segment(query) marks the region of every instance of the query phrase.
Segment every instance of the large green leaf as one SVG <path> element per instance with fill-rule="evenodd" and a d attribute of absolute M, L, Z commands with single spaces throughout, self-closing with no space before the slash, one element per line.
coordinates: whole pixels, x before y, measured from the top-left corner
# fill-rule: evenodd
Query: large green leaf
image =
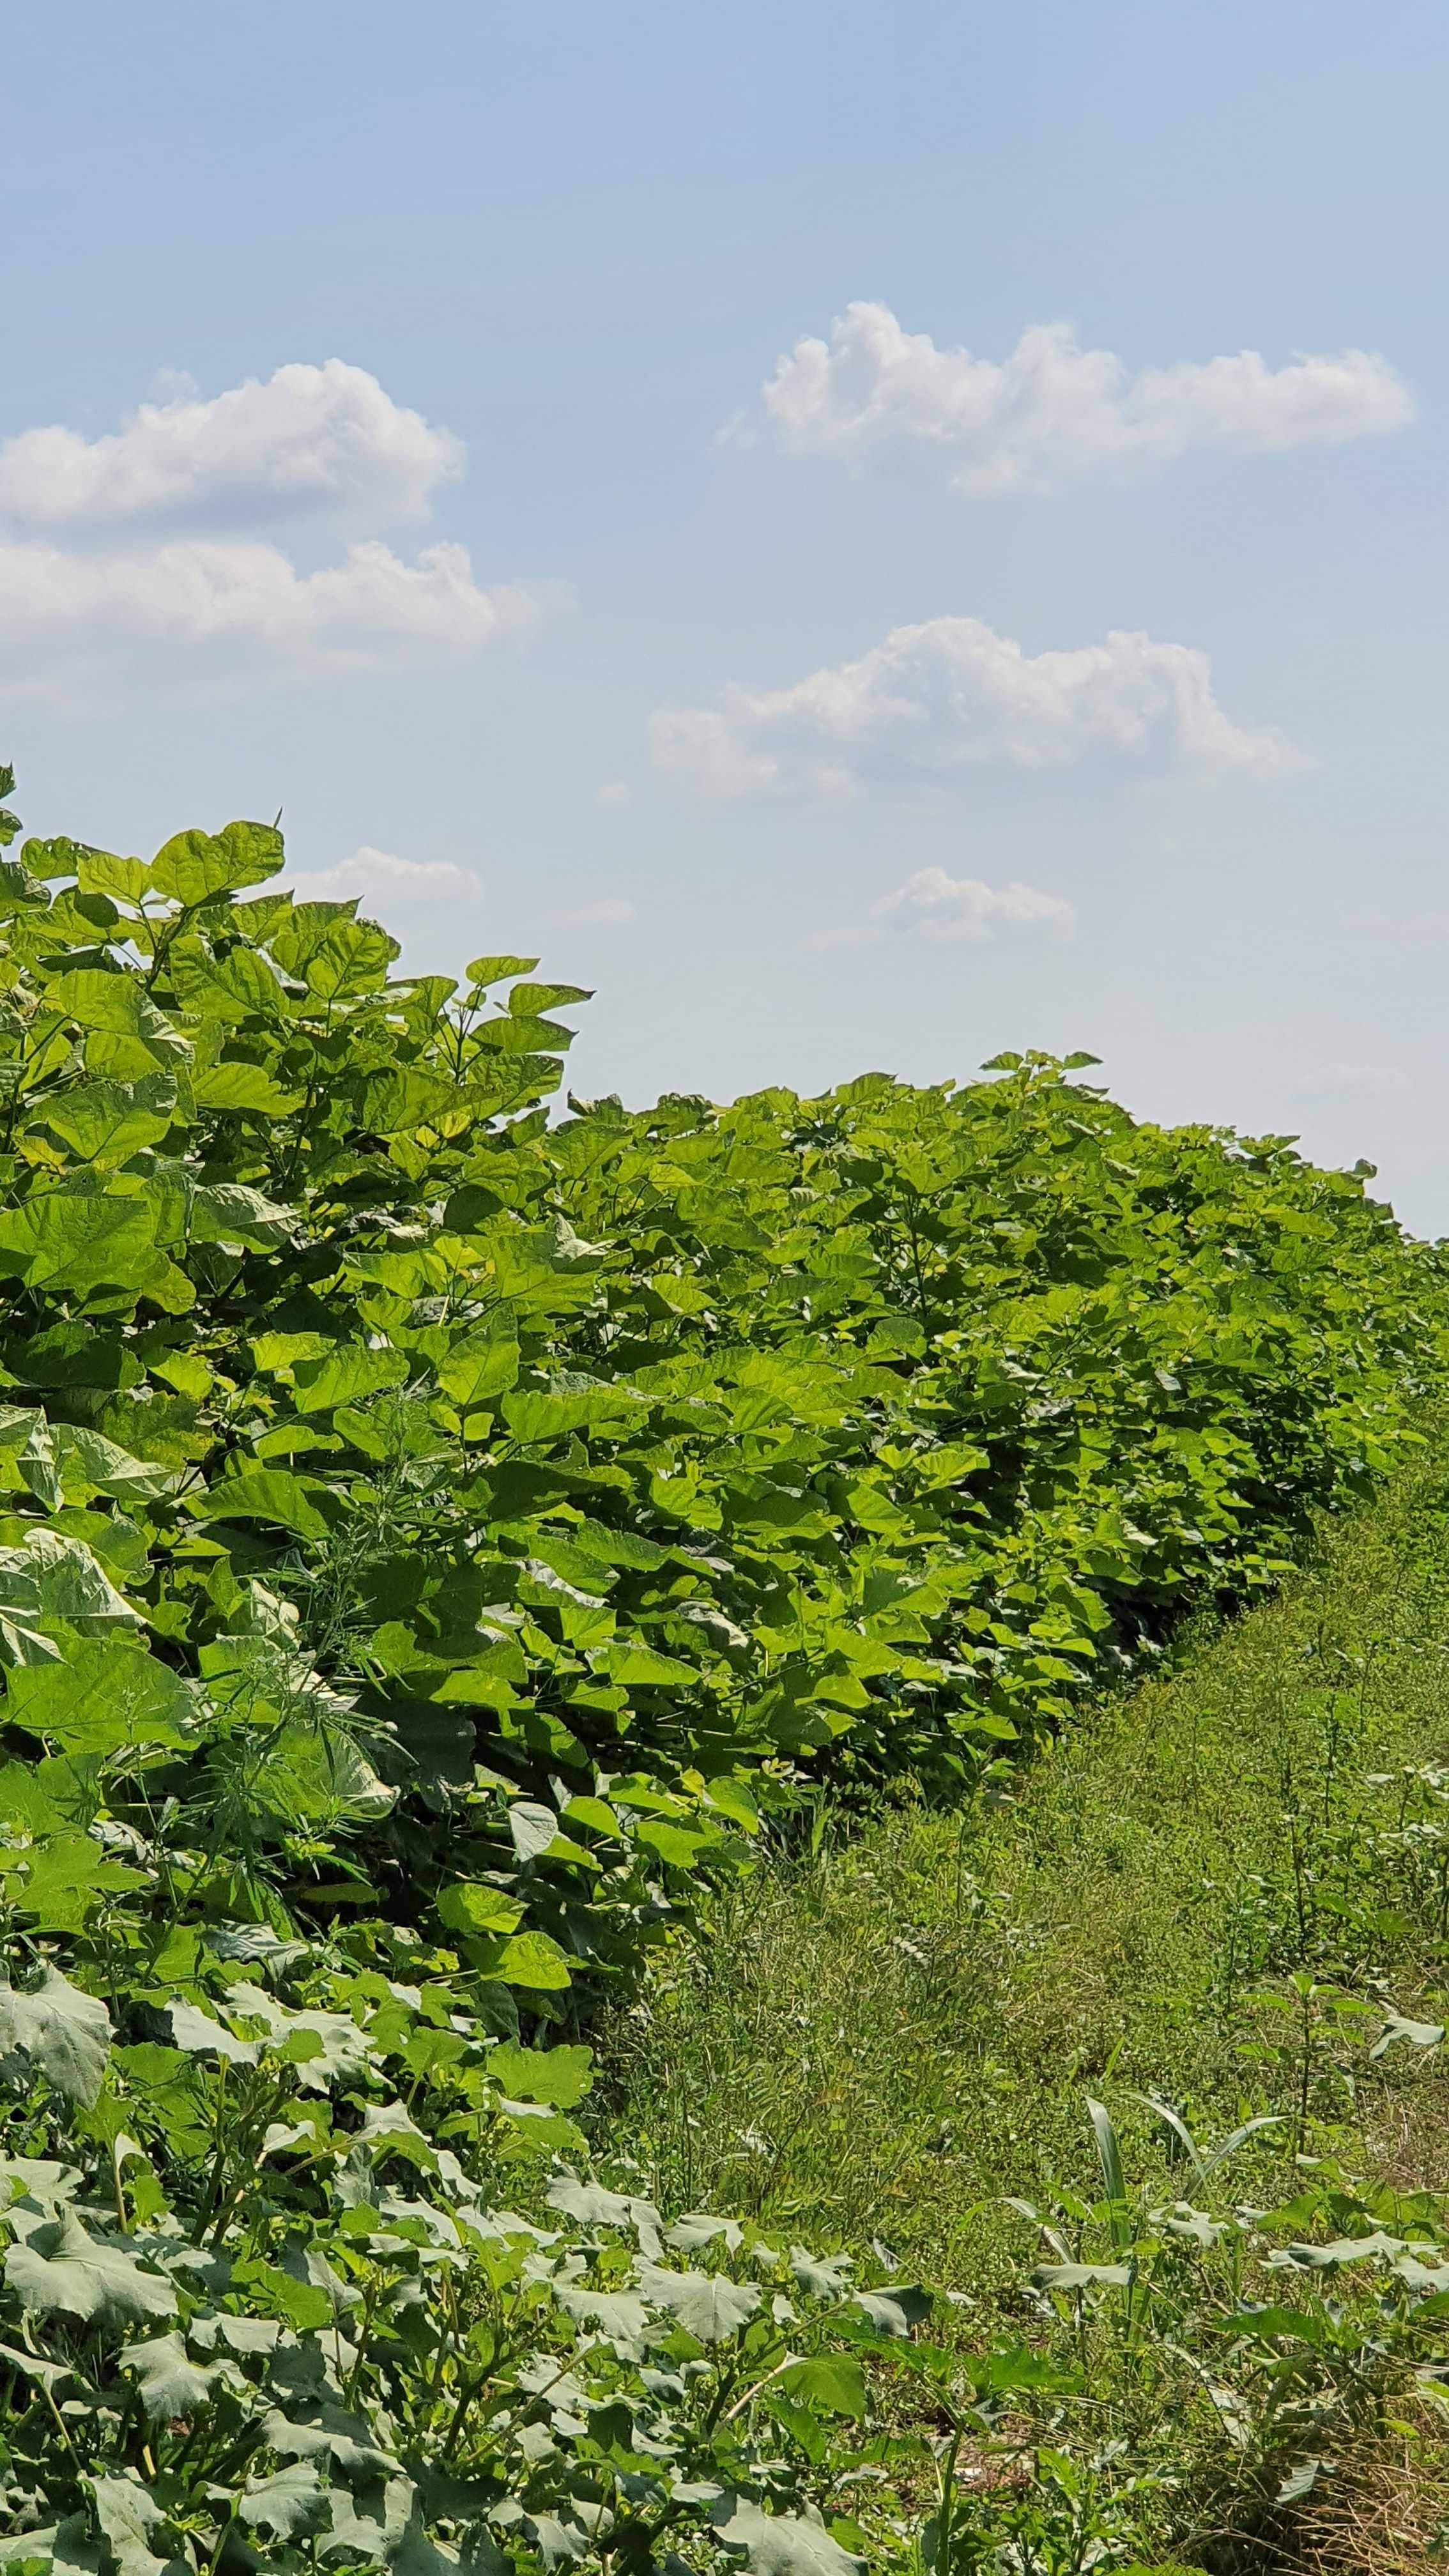
<path fill-rule="evenodd" d="M 126 2345 L 120 2356 L 120 2366 L 135 2378 L 144 2412 L 152 2422 L 191 2419 L 210 2403 L 218 2382 L 226 2382 L 234 2375 L 226 2362 L 200 2365 L 189 2356 L 182 2333 L 173 2333 Z"/>
<path fill-rule="evenodd" d="M 499 1889 L 482 1883 L 459 1882 L 442 1890 L 436 1901 L 436 1911 L 441 1921 L 453 1930 L 485 1937 L 506 1937 L 515 1931 L 522 1917 L 522 1905 Z"/>
<path fill-rule="evenodd" d="M 713 2524 L 716 2539 L 728 2550 L 742 2552 L 752 2576 L 865 2576 L 866 2561 L 843 2548 L 822 2525 L 790 2514 L 768 2515 L 744 2498 L 728 2498 Z"/>
<path fill-rule="evenodd" d="M 92 2490 L 98 2523 L 111 2552 L 119 2576 L 158 2576 L 168 2565 L 181 2565 L 170 2552 L 164 2556 L 152 2546 L 156 2534 L 164 2527 L 166 2516 L 152 2494 L 134 2476 L 103 2476 L 95 2479 Z"/>
<path fill-rule="evenodd" d="M 44 2317 L 59 2316 L 112 2326 L 175 2314 L 177 2295 L 169 2279 L 148 2269 L 120 2243 L 90 2236 L 75 2213 L 67 2209 L 59 2218 L 36 2230 L 26 2243 L 12 2246 L 4 2260 L 5 2278 L 27 2312 Z"/>
<path fill-rule="evenodd" d="M 407 1133 L 451 1115 L 459 1108 L 462 1096 L 458 1082 L 439 1075 L 407 1070 L 379 1075 L 367 1083 L 360 1106 L 360 1119 L 362 1126 L 384 1136 Z"/>
<path fill-rule="evenodd" d="M 507 1007 L 511 1016 L 523 1016 L 545 1014 L 559 1007 L 587 1002 L 594 997 L 591 990 L 572 985 L 541 983 L 524 981 L 513 985 L 507 997 Z"/>
<path fill-rule="evenodd" d="M 602 2292 L 560 2284 L 555 2294 L 561 2307 L 581 2328 L 606 2336 L 615 2346 L 636 2354 L 643 2350 L 650 2323 L 650 2311 L 642 2298 L 631 2292 Z"/>
<path fill-rule="evenodd" d="M 239 2038 L 213 2016 L 184 2000 L 173 1999 L 166 2008 L 172 2045 L 187 2054 L 213 2055 L 226 2063 L 249 2067 L 257 2064 L 261 2051 L 257 2042 Z"/>
<path fill-rule="evenodd" d="M 499 1393 L 507 1391 L 516 1383 L 520 1358 L 518 1342 L 503 1338 L 478 1338 L 470 1336 L 456 1341 L 438 1366 L 438 1381 L 445 1394 L 466 1413 Z"/>
<path fill-rule="evenodd" d="M 279 2540 L 289 2542 L 305 2539 L 330 2529 L 331 2520 L 330 2496 L 311 2464 L 299 2463 L 244 2488 L 237 2507 L 240 2517 L 249 2527 L 271 2533 Z"/>
<path fill-rule="evenodd" d="M 369 2438 L 362 2418 L 326 2401 L 306 2422 L 294 2420 L 277 2407 L 269 2411 L 264 2420 L 267 2442 L 280 2458 L 328 2461 L 348 2476 L 385 2476 L 396 2471 L 399 2463 L 390 2449 L 381 2448 Z"/>
<path fill-rule="evenodd" d="M 782 2372 L 779 2384 L 794 2401 L 816 2412 L 848 2418 L 864 2419 L 868 2411 L 868 2398 L 863 2371 L 858 2361 L 840 2354 L 828 2353 L 801 2359 Z"/>
<path fill-rule="evenodd" d="M 632 2195 L 611 2191 L 600 2183 L 565 2172 L 550 2183 L 546 2195 L 547 2205 L 592 2229 L 602 2225 L 631 2229 L 642 2237 L 657 2238 L 660 2216 L 654 2204 Z"/>
<path fill-rule="evenodd" d="M 589 2091 L 594 2080 L 593 2051 L 586 2047 L 557 2044 L 544 2049 L 529 2048 L 505 2041 L 491 2052 L 488 2063 L 491 2077 L 504 2093 L 517 2099 L 566 2109 L 574 2107 Z"/>
<path fill-rule="evenodd" d="M 145 1022 L 145 990 L 139 979 L 116 967 L 81 966 L 68 969 L 52 977 L 45 987 L 46 1006 L 77 1022 L 81 1027 L 132 1036 L 139 1035 Z"/>
<path fill-rule="evenodd" d="M 99 894 L 120 900 L 138 907 L 151 886 L 147 864 L 136 858 L 123 857 L 79 845 L 76 852 L 76 871 L 79 890 L 84 894 Z"/>
<path fill-rule="evenodd" d="M 523 1799 L 510 1804 L 507 1815 L 508 1829 L 518 1861 L 525 1863 L 547 1852 L 560 1835 L 559 1819 L 552 1809 Z"/>
<path fill-rule="evenodd" d="M 57 1190 L 33 1194 L 17 1207 L 0 1211 L 0 1275 L 20 1278 L 33 1293 L 48 1291 L 84 1298 L 106 1289 L 131 1306 L 145 1297 L 168 1313 L 180 1313 L 195 1303 L 195 1290 L 183 1272 L 156 1243 L 157 1207 L 150 1198 L 90 1196 Z"/>
<path fill-rule="evenodd" d="M 930 2293 L 917 2285 L 903 2285 L 876 2292 L 854 2292 L 854 2301 L 878 2333 L 891 2337 L 906 2337 L 929 2318 L 934 2304 Z"/>
<path fill-rule="evenodd" d="M 698 1669 L 680 1658 L 662 1653 L 643 1642 L 609 1643 L 594 1650 L 592 1660 L 599 1671 L 623 1686 L 666 1686 L 682 1683 L 697 1686 L 699 1679 Z"/>
<path fill-rule="evenodd" d="M 280 831 L 255 823 L 238 820 L 213 837 L 195 829 L 173 836 L 156 855 L 148 872 L 154 891 L 190 909 L 279 873 L 286 860 Z"/>
<path fill-rule="evenodd" d="M 363 1402 L 376 1394 L 403 1384 L 409 1372 L 405 1354 L 389 1349 L 373 1349 L 359 1343 L 344 1345 L 321 1359 L 299 1361 L 294 1368 L 297 1412 L 305 1415 Z"/>
<path fill-rule="evenodd" d="M 297 976 L 315 1001 L 324 1004 L 365 994 L 380 987 L 399 953 L 398 944 L 374 924 L 353 920 L 350 905 L 310 904 L 296 906 L 286 926 L 273 936 L 273 952 L 284 970 Z"/>
<path fill-rule="evenodd" d="M 119 1631 L 140 1626 L 140 1616 L 110 1581 L 88 1544 L 66 1532 L 43 1524 L 28 1528 L 22 1545 L 0 1548 L 0 1609 L 20 1627 L 43 1632 L 57 1625 L 97 1638 L 114 1637 Z"/>
<path fill-rule="evenodd" d="M 67 1148 L 77 1162 L 101 1169 L 118 1169 L 143 1147 L 156 1144 L 168 1134 L 176 1109 L 176 1084 L 169 1076 L 155 1075 L 130 1082 L 88 1081 L 44 1099 L 31 1111 L 28 1126 L 45 1130 Z"/>
<path fill-rule="evenodd" d="M 367 2036 L 348 2015 L 319 2010 L 290 2008 L 270 1993 L 266 1987 L 249 1981 L 232 1986 L 227 2001 L 238 2017 L 260 2019 L 266 2026 L 272 2044 L 282 2048 L 295 2041 L 301 2050 L 296 2062 L 297 2081 L 306 2089 L 321 2089 L 331 2083 L 361 2076 L 372 2062 Z"/>
<path fill-rule="evenodd" d="M 0 1985 L 0 2050 L 18 2049 L 27 2055 L 62 2095 L 87 2107 L 95 2101 L 104 2078 L 113 2032 L 105 2004 L 73 1985 L 58 1969 L 47 1963 L 29 1986 Z"/>
<path fill-rule="evenodd" d="M 636 2277 L 641 2296 L 651 2305 L 666 2309 L 697 2341 L 709 2345 L 741 2332 L 761 2308 L 762 2293 L 756 2284 L 738 2284 L 723 2275 L 668 2270 L 647 2260 L 639 2264 Z"/>
<path fill-rule="evenodd" d="M 154 1461 L 136 1458 L 118 1444 L 92 1429 L 62 1423 L 56 1426 L 55 1440 L 62 1477 L 69 1494 L 88 1500 L 100 1493 L 123 1503 L 156 1500 L 172 1491 L 179 1480 L 176 1472 Z"/>
<path fill-rule="evenodd" d="M 571 1973 L 565 1954 L 550 1936 L 540 1931 L 523 1931 L 505 1942 L 491 1972 L 503 1983 L 523 1990 L 543 1992 L 560 1992 L 571 1984 Z"/>
<path fill-rule="evenodd" d="M 257 1519 L 273 1523 L 305 1539 L 325 1540 L 328 1524 L 310 1497 L 322 1489 L 315 1481 L 305 1482 L 290 1471 L 260 1467 L 242 1467 L 224 1476 L 206 1493 L 195 1496 L 191 1507 L 202 1517 L 225 1519 Z"/>
<path fill-rule="evenodd" d="M 191 1232 L 197 1242 L 234 1242 L 263 1251 L 277 1249 L 295 1233 L 298 1221 L 294 1210 L 271 1201 L 255 1189 L 236 1183 L 224 1183 L 201 1187 L 192 1192 L 189 1205 Z"/>
<path fill-rule="evenodd" d="M 485 987 L 531 973 L 538 963 L 539 959 L 504 954 L 479 956 L 469 963 L 466 969 L 468 980 L 474 985 Z"/>
<path fill-rule="evenodd" d="M 356 2497 L 347 2487 L 334 2487 L 329 2494 L 330 2520 L 328 2535 L 319 2554 L 327 2559 L 340 2554 L 393 2566 L 413 2518 L 416 2490 L 411 2478 L 397 2477 L 364 2487 Z"/>
<path fill-rule="evenodd" d="M 282 1116 L 300 1106 L 299 1096 L 283 1088 L 273 1076 L 260 1067 L 233 1059 L 197 1070 L 191 1080 L 192 1097 L 198 1111 L 236 1112 L 271 1118 Z"/>
<path fill-rule="evenodd" d="M 130 1645 L 89 1641 L 79 1644 L 65 1659 L 7 1675 L 6 1706 L 12 1722 L 74 1754 L 102 1754 L 126 1745 L 156 1745 L 182 1749 L 195 1741 L 192 1691 L 182 1677 L 148 1653 Z"/>

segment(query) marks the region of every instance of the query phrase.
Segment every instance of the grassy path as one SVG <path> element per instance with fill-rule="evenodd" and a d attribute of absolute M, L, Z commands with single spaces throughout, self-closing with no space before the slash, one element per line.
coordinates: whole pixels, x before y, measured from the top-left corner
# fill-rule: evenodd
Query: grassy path
<path fill-rule="evenodd" d="M 1310 2116 L 1313 2134 L 1368 2171 L 1404 2182 L 1449 2185 L 1449 2098 L 1438 2066 L 1368 2061 L 1368 2020 L 1343 2011 L 1335 1996 L 1412 2006 L 1449 1976 L 1449 1769 L 1449 1576 L 1449 1425 L 1375 1506 L 1329 1533 L 1319 1556 L 1278 1601 L 1196 1642 L 1169 1676 L 1105 1705 L 1024 1778 L 1013 1801 L 986 1815 L 886 1814 L 788 1865 L 768 1864 L 716 1910 L 703 1943 L 674 1953 L 614 2037 L 607 2128 L 630 2135 L 659 2195 L 674 2206 L 739 2208 L 851 2246 L 882 2236 L 923 2276 L 1008 2306 L 1023 2234 L 1000 2200 L 1094 2173 L 1083 2095 L 1108 2102 L 1133 2171 L 1159 2162 L 1166 2131 L 1139 2097 L 1161 2091 L 1208 2137 L 1263 2109 Z M 1270 2197 L 1300 2136 L 1291 2125 L 1254 2149 Z"/>

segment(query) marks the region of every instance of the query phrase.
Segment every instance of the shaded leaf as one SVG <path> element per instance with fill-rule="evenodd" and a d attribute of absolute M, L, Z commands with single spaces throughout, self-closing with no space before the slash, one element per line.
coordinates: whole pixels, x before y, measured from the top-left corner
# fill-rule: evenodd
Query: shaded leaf
<path fill-rule="evenodd" d="M 753 2284 L 737 2284 L 725 2276 L 694 2272 L 674 2272 L 647 2261 L 640 2264 L 635 2275 L 642 2298 L 673 2315 L 689 2334 L 704 2345 L 721 2341 L 741 2331 L 761 2308 L 762 2292 Z"/>
<path fill-rule="evenodd" d="M 237 2507 L 241 2519 L 251 2528 L 271 2532 L 278 2540 L 295 2541 L 328 2531 L 331 2523 L 330 2495 L 309 2463 L 297 2463 L 264 2480 L 249 2483 L 243 2490 Z"/>
<path fill-rule="evenodd" d="M 189 2357 L 182 2334 L 172 2333 L 127 2346 L 120 2355 L 120 2365 L 135 2377 L 144 2411 L 151 2421 L 188 2419 L 209 2403 L 217 2379 L 225 2377 L 225 2365 L 199 2366 Z"/>
<path fill-rule="evenodd" d="M 740 2497 L 727 2498 L 714 2521 L 715 2536 L 723 2547 L 743 2553 L 752 2576 L 865 2576 L 866 2561 L 843 2549 L 821 2525 L 794 2515 L 769 2515 Z"/>
<path fill-rule="evenodd" d="M 153 2576 L 169 2562 L 152 2545 L 154 2536 L 164 2526 L 165 2514 L 149 2491 L 134 2477 L 103 2476 L 95 2479 L 92 2490 L 97 2519 L 121 2576 Z"/>
<path fill-rule="evenodd" d="M 4 2258 L 5 2277 L 27 2311 L 41 2315 L 59 2315 L 111 2325 L 174 2314 L 178 2302 L 170 2280 L 148 2270 L 120 2244 L 90 2236 L 72 2210 L 36 2231 L 26 2244 L 13 2246 Z"/>
<path fill-rule="evenodd" d="M 0 2049 L 19 2049 L 29 2056 L 61 2094 L 87 2108 L 94 2103 L 101 2088 L 113 2034 L 105 2004 L 72 1985 L 60 1971 L 47 1964 L 35 1982 L 23 1989 L 0 1984 Z"/>

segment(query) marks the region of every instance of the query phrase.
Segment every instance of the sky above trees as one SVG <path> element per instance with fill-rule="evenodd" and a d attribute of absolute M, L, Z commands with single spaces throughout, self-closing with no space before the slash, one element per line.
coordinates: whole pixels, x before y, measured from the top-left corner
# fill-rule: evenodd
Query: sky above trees
<path fill-rule="evenodd" d="M 518 948 L 596 989 L 572 1069 L 581 1091 L 821 1086 L 867 1067 L 963 1078 L 1001 1046 L 1088 1047 L 1135 1111 L 1299 1133 L 1320 1158 L 1369 1157 L 1410 1224 L 1449 1230 L 1444 1084 L 1442 301 L 1446 28 L 1439 9 L 1405 0 L 1370 19 L 1343 0 L 1019 7 L 574 8 L 359 5 L 111 12 L 81 0 L 13 31 L 6 189 L 8 362 L 0 421 L 0 688 L 27 823 L 144 850 L 181 823 L 284 810 L 295 879 L 313 894 L 359 894 L 430 968 Z"/>

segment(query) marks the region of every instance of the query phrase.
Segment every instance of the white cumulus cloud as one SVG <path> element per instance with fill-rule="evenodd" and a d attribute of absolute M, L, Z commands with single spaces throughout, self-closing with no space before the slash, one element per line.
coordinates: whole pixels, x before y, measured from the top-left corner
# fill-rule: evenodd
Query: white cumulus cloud
<path fill-rule="evenodd" d="M 834 456 L 858 467 L 887 466 L 974 496 L 1047 491 L 1097 476 L 1121 476 L 1172 460 L 1194 447 L 1262 454 L 1397 430 L 1416 416 L 1411 392 L 1383 357 L 1360 350 L 1297 356 L 1275 369 L 1253 350 L 1133 372 L 1111 351 L 1083 348 L 1069 322 L 1027 328 L 1007 357 L 997 362 L 905 330 L 888 305 L 855 301 L 832 325 L 829 338 L 801 337 L 762 389 L 765 425 L 788 454 Z"/>
<path fill-rule="evenodd" d="M 441 896 L 460 889 L 476 888 L 477 879 L 451 862 L 411 860 L 362 844 L 354 852 L 330 868 L 287 878 L 286 882 L 296 898 L 302 901 L 343 900 L 356 896 L 365 900 L 382 899 L 394 892 L 414 897 Z"/>
<path fill-rule="evenodd" d="M 376 661 L 414 652 L 456 654 L 529 624 L 553 602 L 549 589 L 511 584 L 485 590 L 476 583 L 467 550 L 454 543 L 435 543 L 408 563 L 377 539 L 353 543 L 340 562 L 305 574 L 273 543 L 239 539 L 177 539 L 156 546 L 92 554 L 36 543 L 0 544 L 0 658 L 41 685 L 74 655 L 126 660 L 139 652 L 215 660 L 245 656 L 277 661 Z"/>
<path fill-rule="evenodd" d="M 1069 933 L 1075 920 L 1072 904 L 1016 880 L 995 888 L 974 878 L 955 879 L 939 866 L 929 866 L 913 873 L 903 885 L 871 905 L 869 919 L 886 930 L 910 931 L 933 941 L 985 941 L 999 928 L 1045 929 L 1060 935 Z"/>
<path fill-rule="evenodd" d="M 859 659 L 823 669 L 782 690 L 729 689 L 716 708 L 658 712 L 650 727 L 657 768 L 703 793 L 724 796 L 797 790 L 849 795 L 867 784 L 944 782 L 969 771 L 1047 776 L 1086 766 L 1158 771 L 1178 766 L 1239 769 L 1280 764 L 1289 756 L 1274 736 L 1235 727 L 1214 698 L 1209 661 L 1202 651 L 1137 633 L 1111 632 L 1098 644 L 1031 655 L 977 619 L 946 617 L 895 629 Z"/>
<path fill-rule="evenodd" d="M 23 686 L 43 693 L 104 666 L 124 685 L 140 667 L 185 676 L 231 667 L 370 664 L 463 655 L 527 625 L 565 597 L 556 585 L 480 584 L 464 546 L 440 539 L 404 556 L 379 530 L 426 515 L 432 496 L 463 469 L 459 441 L 394 401 L 368 372 L 338 360 L 288 366 L 208 399 L 178 379 L 109 435 L 89 440 L 62 426 L 26 430 L 0 447 L 0 662 Z M 290 536 L 303 520 L 315 522 L 309 556 L 296 560 Z"/>
<path fill-rule="evenodd" d="M 115 431 L 91 440 L 63 425 L 34 426 L 0 445 L 0 516 L 22 531 L 91 538 L 139 528 L 241 529 L 309 516 L 365 528 L 426 515 L 434 493 L 464 470 L 465 450 L 458 439 L 393 401 L 370 372 L 332 358 L 322 364 L 290 364 L 204 400 L 184 378 L 161 399 L 143 404 Z"/>

